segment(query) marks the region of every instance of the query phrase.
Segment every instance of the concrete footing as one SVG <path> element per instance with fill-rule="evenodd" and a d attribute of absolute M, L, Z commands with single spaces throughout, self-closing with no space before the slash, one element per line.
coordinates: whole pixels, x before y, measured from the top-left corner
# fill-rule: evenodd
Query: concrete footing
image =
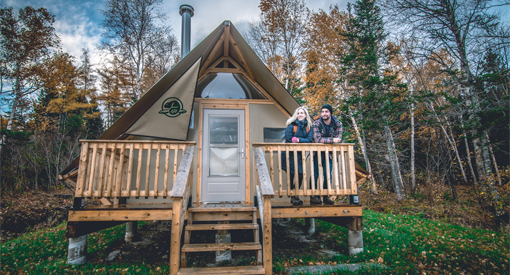
<path fill-rule="evenodd" d="M 315 228 L 315 219 L 313 218 L 305 218 L 305 227 L 306 233 L 310 236 L 314 235 L 316 231 Z"/>
<path fill-rule="evenodd" d="M 360 253 L 364 251 L 363 244 L 363 236 L 362 231 L 356 231 L 348 229 L 348 244 L 349 254 L 352 255 Z"/>
<path fill-rule="evenodd" d="M 126 227 L 125 242 L 128 243 L 133 243 L 133 239 L 134 240 L 137 233 L 137 224 L 138 222 L 134 221 L 136 222 L 128 222 L 126 223 Z"/>
<path fill-rule="evenodd" d="M 216 251 L 216 262 L 226 261 L 230 261 L 232 259 L 232 255 L 230 250 L 226 250 L 228 251 Z M 216 243 L 231 243 L 231 234 L 229 233 L 225 234 L 216 234 L 215 237 Z"/>
<path fill-rule="evenodd" d="M 86 235 L 76 238 L 69 238 L 68 256 L 68 260 L 67 263 L 71 265 L 79 265 L 84 264 L 86 263 L 87 249 L 87 235 Z"/>

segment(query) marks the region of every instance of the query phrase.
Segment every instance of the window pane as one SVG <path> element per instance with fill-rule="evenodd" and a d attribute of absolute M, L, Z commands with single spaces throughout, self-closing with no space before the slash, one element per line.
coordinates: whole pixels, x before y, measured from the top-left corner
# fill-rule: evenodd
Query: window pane
<path fill-rule="evenodd" d="M 215 98 L 238 99 L 264 99 L 261 93 L 241 74 L 223 73 L 213 73 L 206 76 L 197 86 L 197 91 L 196 96 L 204 98 Z"/>
<path fill-rule="evenodd" d="M 219 147 L 218 148 L 210 147 L 209 172 L 210 176 L 239 176 L 238 147 L 233 148 L 229 148 Z"/>
<path fill-rule="evenodd" d="M 238 118 L 234 117 L 211 117 L 209 120 L 210 144 L 238 144 Z"/>

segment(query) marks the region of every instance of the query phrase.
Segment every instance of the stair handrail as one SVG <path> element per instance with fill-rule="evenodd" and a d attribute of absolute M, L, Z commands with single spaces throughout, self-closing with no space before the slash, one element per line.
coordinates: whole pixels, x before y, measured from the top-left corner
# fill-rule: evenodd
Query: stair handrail
<path fill-rule="evenodd" d="M 193 179 L 193 166 L 194 146 L 189 146 L 184 150 L 182 157 L 177 173 L 174 185 L 172 189 L 170 197 L 173 199 L 172 218 L 170 256 L 170 274 L 177 274 L 180 268 L 181 242 L 182 231 L 183 231 L 184 220 L 188 206 L 188 202 L 190 197 Z"/>
<path fill-rule="evenodd" d="M 273 186 L 267 166 L 262 148 L 258 147 L 253 149 L 256 169 L 255 181 L 255 185 L 257 192 L 258 207 L 260 219 L 261 220 L 263 237 L 263 264 L 266 274 L 272 274 L 272 231 L 271 224 L 272 226 L 271 207 L 271 200 L 274 196 Z"/>

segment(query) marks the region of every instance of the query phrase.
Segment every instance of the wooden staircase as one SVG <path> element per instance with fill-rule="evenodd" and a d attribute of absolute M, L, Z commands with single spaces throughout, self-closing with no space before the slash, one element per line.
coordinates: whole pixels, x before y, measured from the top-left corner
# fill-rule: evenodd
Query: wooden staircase
<path fill-rule="evenodd" d="M 265 274 L 265 270 L 262 264 L 262 245 L 259 239 L 259 226 L 257 223 L 257 208 L 240 204 L 231 204 L 219 203 L 217 204 L 209 204 L 202 207 L 188 209 L 188 223 L 184 229 L 184 243 L 181 250 L 181 268 L 177 274 Z M 228 251 L 256 251 L 257 265 L 247 266 L 219 267 L 193 268 L 186 268 L 188 252 Z M 253 230 L 254 242 L 228 243 L 214 243 L 190 244 L 191 236 L 191 231 L 208 231 L 206 230 L 217 231 L 240 230 Z M 208 221 L 212 219 L 218 221 L 218 224 L 201 224 L 193 222 Z M 244 224 L 239 222 L 244 220 Z M 232 221 L 236 223 L 229 223 Z"/>

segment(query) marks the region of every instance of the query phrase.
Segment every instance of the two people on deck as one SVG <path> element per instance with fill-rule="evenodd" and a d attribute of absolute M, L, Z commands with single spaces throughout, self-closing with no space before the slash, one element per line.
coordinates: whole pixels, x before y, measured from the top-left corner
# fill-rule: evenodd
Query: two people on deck
<path fill-rule="evenodd" d="M 287 127 L 285 133 L 285 143 L 340 143 L 342 136 L 342 123 L 336 117 L 332 115 L 333 110 L 330 104 L 324 104 L 321 108 L 320 117 L 312 123 L 312 121 L 307 110 L 303 107 L 298 107 L 295 111 L 293 116 L 287 120 Z M 285 153 L 282 153 L 282 169 L 286 171 L 290 174 L 290 181 L 291 189 L 295 189 L 295 162 L 293 154 L 289 154 L 289 170 L 286 166 L 286 158 Z M 302 153 L 297 151 L 298 178 L 298 190 L 303 182 L 303 172 Z M 321 202 L 320 196 L 310 196 L 310 204 L 335 204 L 326 194 Z M 319 174 L 318 155 L 314 153 L 314 179 L 315 189 L 317 189 L 317 185 Z M 326 156 L 325 152 L 320 152 L 321 162 L 325 168 L 326 158 L 329 162 L 329 167 L 332 167 L 332 155 Z M 303 201 L 296 196 L 291 196 L 291 203 L 294 205 L 302 205 Z M 327 169 L 323 169 L 323 188 L 327 190 Z M 330 168 L 330 179 L 332 178 Z"/>

